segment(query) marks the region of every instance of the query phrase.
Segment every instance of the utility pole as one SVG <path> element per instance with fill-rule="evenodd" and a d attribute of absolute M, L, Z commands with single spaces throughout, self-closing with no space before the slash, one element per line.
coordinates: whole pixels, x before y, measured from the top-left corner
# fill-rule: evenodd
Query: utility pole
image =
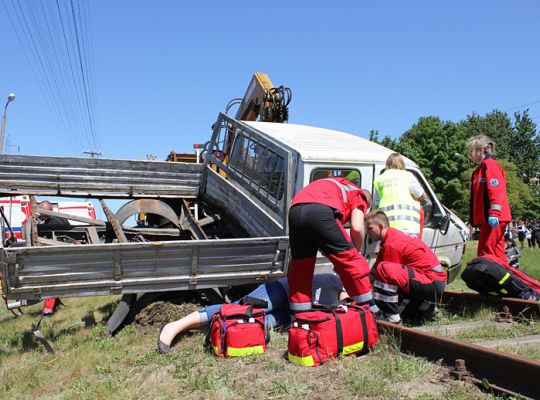
<path fill-rule="evenodd" d="M 11 93 L 9 93 L 7 101 L 4 110 L 1 127 L 0 132 L 0 154 L 3 154 L 4 144 L 5 129 L 7 108 L 10 102 L 12 102 L 15 98 L 15 94 Z"/>
<path fill-rule="evenodd" d="M 99 151 L 95 150 L 90 150 L 86 151 L 83 151 L 84 154 L 86 154 L 90 155 L 91 158 L 95 158 L 97 156 L 101 156 L 103 153 Z"/>
<path fill-rule="evenodd" d="M 16 147 L 17 149 L 17 153 L 20 153 L 20 145 L 14 144 L 11 141 L 11 135 L 8 133 L 6 141 L 6 149 L 7 153 L 11 153 L 11 148 Z"/>

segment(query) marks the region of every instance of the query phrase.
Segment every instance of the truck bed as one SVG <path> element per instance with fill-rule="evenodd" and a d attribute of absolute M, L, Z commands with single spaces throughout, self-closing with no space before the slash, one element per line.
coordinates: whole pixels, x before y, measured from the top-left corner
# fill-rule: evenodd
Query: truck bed
<path fill-rule="evenodd" d="M 268 213 L 259 199 L 239 187 L 232 172 L 225 178 L 205 164 L 167 162 L 112 160 L 79 158 L 2 155 L 0 159 L 0 195 L 27 194 L 79 197 L 198 199 L 213 205 L 243 229 L 247 237 L 203 240 L 184 240 L 137 243 L 116 243 L 85 245 L 26 247 L 9 247 L 0 249 L 0 272 L 2 276 L 4 294 L 10 299 L 39 299 L 51 297 L 81 296 L 199 289 L 257 283 L 285 275 L 288 259 L 288 241 L 283 225 Z"/>

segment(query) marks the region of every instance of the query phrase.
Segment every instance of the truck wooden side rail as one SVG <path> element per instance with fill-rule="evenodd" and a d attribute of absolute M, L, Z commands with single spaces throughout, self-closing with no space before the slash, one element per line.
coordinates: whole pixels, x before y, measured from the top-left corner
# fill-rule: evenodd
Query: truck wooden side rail
<path fill-rule="evenodd" d="M 181 241 L 70 246 L 34 247 L 4 249 L 0 254 L 0 271 L 3 277 L 3 287 L 9 299 L 38 299 L 52 297 L 81 296 L 198 289 L 253 283 L 282 276 L 287 258 L 288 237 L 275 237 L 268 238 L 232 239 L 197 241 Z"/>
<path fill-rule="evenodd" d="M 177 163 L 158 161 L 137 161 L 91 158 L 55 157 L 0 154 L 0 195 L 12 195 L 29 194 L 51 196 L 111 198 L 196 198 L 199 193 L 203 164 Z"/>

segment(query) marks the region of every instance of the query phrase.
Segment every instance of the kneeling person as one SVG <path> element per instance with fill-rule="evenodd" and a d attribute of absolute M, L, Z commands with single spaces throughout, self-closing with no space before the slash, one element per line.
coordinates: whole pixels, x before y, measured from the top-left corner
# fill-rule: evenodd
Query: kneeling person
<path fill-rule="evenodd" d="M 401 323 L 402 300 L 407 299 L 409 303 L 408 309 L 414 308 L 424 315 L 435 310 L 435 302 L 441 299 L 447 280 L 447 276 L 437 257 L 425 243 L 417 238 L 409 236 L 396 229 L 389 227 L 389 221 L 383 211 L 375 210 L 368 213 L 365 217 L 368 235 L 372 240 L 381 241 L 379 253 L 373 268 L 374 274 L 373 288 L 375 301 L 382 313 L 383 319 L 395 323 Z"/>

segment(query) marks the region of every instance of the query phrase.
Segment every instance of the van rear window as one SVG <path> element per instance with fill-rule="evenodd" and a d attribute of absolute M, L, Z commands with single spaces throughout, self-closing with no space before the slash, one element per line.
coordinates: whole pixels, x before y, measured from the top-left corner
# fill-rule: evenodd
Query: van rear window
<path fill-rule="evenodd" d="M 336 177 L 341 177 L 347 179 L 359 187 L 361 187 L 361 174 L 359 170 L 355 169 L 316 169 L 312 172 L 310 182 L 321 179 Z"/>
<path fill-rule="evenodd" d="M 258 143 L 242 135 L 238 135 L 235 141 L 230 160 L 230 166 L 240 173 L 245 180 L 266 196 L 269 196 L 277 201 L 282 198 L 284 189 L 285 162 L 283 157 L 262 143 Z"/>

